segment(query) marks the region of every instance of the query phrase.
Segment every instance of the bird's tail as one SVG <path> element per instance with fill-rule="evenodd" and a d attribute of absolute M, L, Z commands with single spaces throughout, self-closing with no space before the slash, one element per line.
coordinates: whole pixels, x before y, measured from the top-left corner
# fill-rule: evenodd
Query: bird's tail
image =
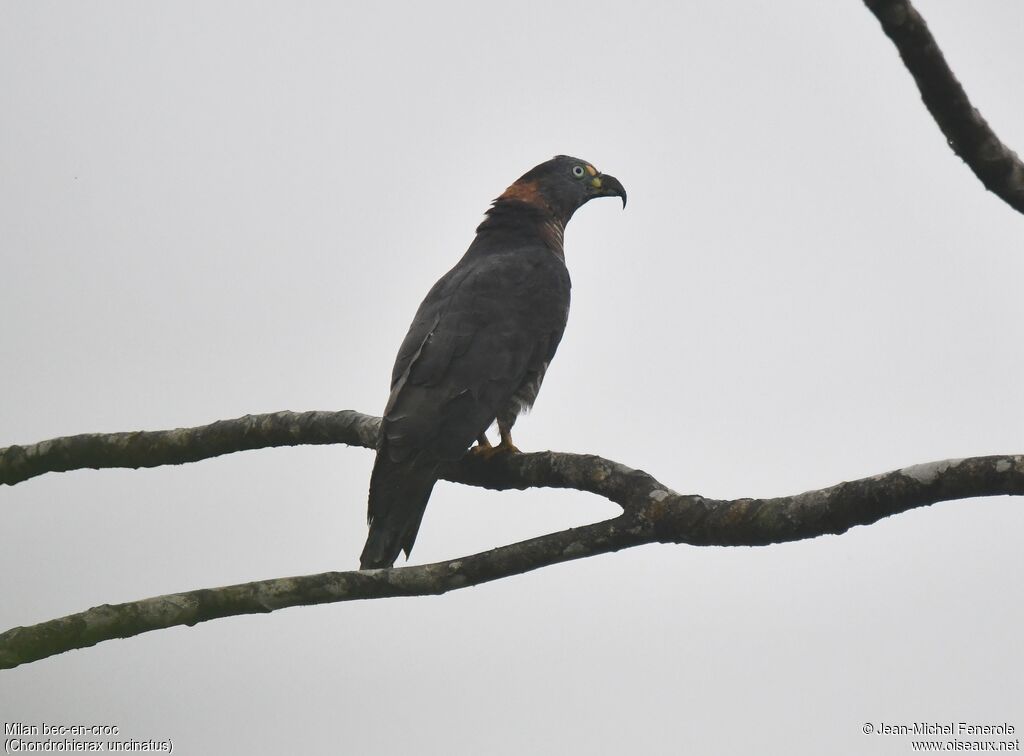
<path fill-rule="evenodd" d="M 408 556 L 414 544 L 427 503 L 437 478 L 434 464 L 424 465 L 415 461 L 394 462 L 390 460 L 386 451 L 382 451 L 377 457 L 371 477 L 368 512 L 369 534 L 360 558 L 361 569 L 373 569 L 391 567 L 402 551 Z"/>

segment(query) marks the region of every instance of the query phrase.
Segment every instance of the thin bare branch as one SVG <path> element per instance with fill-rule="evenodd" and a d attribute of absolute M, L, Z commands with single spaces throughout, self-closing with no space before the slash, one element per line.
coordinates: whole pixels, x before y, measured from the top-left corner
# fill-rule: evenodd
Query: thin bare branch
<path fill-rule="evenodd" d="M 865 525 L 894 514 L 940 501 L 982 496 L 1024 494 L 1024 456 L 998 456 L 942 461 L 908 468 L 807 493 L 773 499 L 716 500 L 678 494 L 645 473 L 594 456 L 547 453 L 504 456 L 485 461 L 473 457 L 453 466 L 448 477 L 491 488 L 568 487 L 595 492 L 621 504 L 625 512 L 613 519 L 540 537 L 459 559 L 420 566 L 299 576 L 179 593 L 116 605 L 105 605 L 29 627 L 16 627 L 0 635 L 0 668 L 9 668 L 70 650 L 177 625 L 188 625 L 239 614 L 264 613 L 287 607 L 385 597 L 440 594 L 563 562 L 654 542 L 702 545 L 760 545 L 842 533 L 855 525 Z"/>
<path fill-rule="evenodd" d="M 1024 213 L 1024 165 L 1015 153 L 1002 143 L 979 112 L 972 105 L 966 93 L 950 68 L 923 18 L 908 0 L 864 0 L 865 4 L 880 22 L 885 33 L 895 44 L 906 67 L 913 76 L 925 104 L 955 153 L 963 159 L 986 187 L 1017 211 Z"/>
<path fill-rule="evenodd" d="M 208 425 L 159 431 L 140 431 L 104 434 L 94 433 L 55 438 L 26 446 L 14 445 L 0 449 L 0 484 L 12 485 L 49 472 L 63 472 L 87 468 L 139 468 L 188 463 L 235 452 L 271 447 L 337 443 L 374 448 L 380 424 L 379 418 L 352 411 L 325 412 L 311 411 L 299 413 L 283 411 L 214 422 Z"/>

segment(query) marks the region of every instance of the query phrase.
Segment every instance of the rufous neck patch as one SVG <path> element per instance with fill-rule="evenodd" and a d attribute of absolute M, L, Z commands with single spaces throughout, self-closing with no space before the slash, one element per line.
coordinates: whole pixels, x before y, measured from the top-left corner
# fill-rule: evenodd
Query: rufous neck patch
<path fill-rule="evenodd" d="M 546 207 L 546 204 L 540 192 L 537 181 L 517 181 L 507 188 L 503 194 L 497 199 L 502 200 L 516 200 L 540 207 Z"/>

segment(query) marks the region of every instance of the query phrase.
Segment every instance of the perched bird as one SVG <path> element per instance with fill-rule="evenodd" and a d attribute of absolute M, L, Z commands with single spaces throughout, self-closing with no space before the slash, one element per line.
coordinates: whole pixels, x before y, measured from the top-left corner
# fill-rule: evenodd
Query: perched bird
<path fill-rule="evenodd" d="M 426 295 L 402 344 L 393 369 L 390 396 L 385 409 L 370 483 L 368 511 L 369 535 L 361 556 L 361 569 L 390 567 L 403 549 L 408 558 L 441 464 L 462 458 L 475 440 L 474 453 L 516 452 L 510 433 L 518 415 L 531 407 L 566 326 L 570 302 L 570 278 L 564 262 L 563 230 L 575 211 L 594 197 L 618 196 L 626 204 L 626 191 L 615 177 L 601 173 L 585 160 L 560 155 L 533 168 L 505 190 L 492 204 L 465 255 Z M 497 420 L 501 445 L 492 448 L 485 431 Z"/>

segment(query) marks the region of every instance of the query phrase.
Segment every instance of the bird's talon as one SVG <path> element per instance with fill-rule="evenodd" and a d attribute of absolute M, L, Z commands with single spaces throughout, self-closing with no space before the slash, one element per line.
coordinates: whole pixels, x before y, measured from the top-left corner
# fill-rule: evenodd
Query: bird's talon
<path fill-rule="evenodd" d="M 519 454 L 523 453 L 513 444 L 503 442 L 495 446 L 489 444 L 485 446 L 480 444 L 475 445 L 469 450 L 469 454 L 484 460 L 489 460 L 499 455 L 510 454 Z"/>
<path fill-rule="evenodd" d="M 489 460 L 496 454 L 497 447 L 492 446 L 482 447 L 478 445 L 472 448 L 471 451 L 474 457 L 485 460 Z"/>
<path fill-rule="evenodd" d="M 494 449 L 485 432 L 477 438 L 477 443 L 469 449 L 468 453 L 475 456 L 482 456 Z"/>

